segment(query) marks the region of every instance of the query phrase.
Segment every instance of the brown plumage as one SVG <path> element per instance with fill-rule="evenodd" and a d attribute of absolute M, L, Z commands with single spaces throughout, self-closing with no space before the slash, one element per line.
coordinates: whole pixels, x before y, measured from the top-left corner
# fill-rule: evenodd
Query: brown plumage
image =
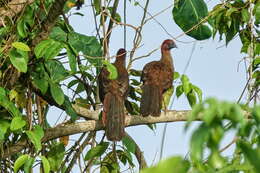
<path fill-rule="evenodd" d="M 99 89 L 100 99 L 103 104 L 102 120 L 106 128 L 106 135 L 108 140 L 115 141 L 120 141 L 124 135 L 125 132 L 124 129 L 125 122 L 124 103 L 127 96 L 129 85 L 129 79 L 127 71 L 125 67 L 125 63 L 126 53 L 125 49 L 119 49 L 117 53 L 116 61 L 112 64 L 117 68 L 118 75 L 117 79 L 112 80 L 108 78 L 109 73 L 106 68 L 102 68 L 100 74 L 98 78 L 99 82 Z"/>
<path fill-rule="evenodd" d="M 140 108 L 140 112 L 142 116 L 146 116 L 150 115 L 155 116 L 159 116 L 161 111 L 162 105 L 163 93 L 168 90 L 172 86 L 173 80 L 173 75 L 174 71 L 173 60 L 170 51 L 172 48 L 176 48 L 176 46 L 173 40 L 167 39 L 162 43 L 161 48 L 161 59 L 158 61 L 153 61 L 145 65 L 143 69 L 141 79 L 143 82 L 142 91 L 142 95 Z"/>

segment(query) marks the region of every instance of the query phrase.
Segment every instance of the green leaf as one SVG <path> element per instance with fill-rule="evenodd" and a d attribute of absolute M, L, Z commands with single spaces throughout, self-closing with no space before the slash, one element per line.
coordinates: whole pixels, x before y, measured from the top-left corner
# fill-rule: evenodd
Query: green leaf
<path fill-rule="evenodd" d="M 78 116 L 76 112 L 72 106 L 71 102 L 67 96 L 65 96 L 65 99 L 64 104 L 66 108 L 65 110 L 67 114 L 71 117 L 71 121 L 73 121 L 74 122 L 77 118 Z"/>
<path fill-rule="evenodd" d="M 210 131 L 209 127 L 205 126 L 205 124 L 202 124 L 198 129 L 193 132 L 190 142 L 191 156 L 192 161 L 197 162 L 201 162 L 203 158 L 202 159 L 203 150 L 205 146 L 204 145 L 208 140 L 210 132 Z"/>
<path fill-rule="evenodd" d="M 11 123 L 10 128 L 11 131 L 15 131 L 20 129 L 26 125 L 26 121 L 24 120 L 22 116 L 16 116 L 12 119 Z"/>
<path fill-rule="evenodd" d="M 177 72 L 174 72 L 174 76 L 173 74 L 174 78 L 174 80 L 178 79 L 180 76 L 181 75 Z"/>
<path fill-rule="evenodd" d="M 44 156 L 40 156 L 40 158 L 41 158 L 44 170 L 44 173 L 49 173 L 50 171 L 50 164 L 46 157 Z"/>
<path fill-rule="evenodd" d="M 187 98 L 190 105 L 192 108 L 196 103 L 196 99 L 195 92 L 193 91 L 191 92 L 190 92 L 187 94 Z"/>
<path fill-rule="evenodd" d="M 183 85 L 179 85 L 176 89 L 176 95 L 178 99 L 183 93 Z"/>
<path fill-rule="evenodd" d="M 44 132 L 42 128 L 38 125 L 36 125 L 32 131 L 26 131 L 26 133 L 28 137 L 34 145 L 37 151 L 37 152 L 41 150 L 42 149 L 41 140 L 43 137 L 44 136 Z"/>
<path fill-rule="evenodd" d="M 56 60 L 48 60 L 45 62 L 45 66 L 50 75 L 50 80 L 51 78 L 52 82 L 56 83 L 61 81 L 65 79 L 69 74 L 64 67 L 61 62 L 60 62 Z"/>
<path fill-rule="evenodd" d="M 135 142 L 130 138 L 126 136 L 124 137 L 123 137 L 122 141 L 123 145 L 127 148 L 127 151 L 133 153 L 134 155 L 135 151 L 136 148 L 134 147 L 136 147 Z"/>
<path fill-rule="evenodd" d="M 20 50 L 25 51 L 31 51 L 30 47 L 26 44 L 21 42 L 14 42 L 13 41 L 12 46 Z"/>
<path fill-rule="evenodd" d="M 100 14 L 101 8 L 101 0 L 94 0 L 94 5 L 96 12 L 96 14 Z"/>
<path fill-rule="evenodd" d="M 5 139 L 5 134 L 9 128 L 10 126 L 10 122 L 6 120 L 0 119 L 0 142 Z"/>
<path fill-rule="evenodd" d="M 14 116 L 22 116 L 21 112 L 19 110 L 15 105 L 14 103 L 10 101 L 8 97 L 6 95 L 6 91 L 5 89 L 0 87 L 0 105 L 4 107 L 9 112 Z"/>
<path fill-rule="evenodd" d="M 206 3 L 202 0 L 178 0 L 180 1 L 175 1 L 175 4 L 172 12 L 173 16 L 174 19 L 177 25 L 185 32 L 186 32 L 192 28 L 199 23 L 208 15 L 208 11 Z M 212 34 L 211 30 L 208 26 L 204 24 L 200 24 L 200 25 L 191 31 L 186 34 L 198 40 L 204 40 L 210 38 Z"/>
<path fill-rule="evenodd" d="M 62 105 L 64 103 L 65 97 L 64 99 L 64 94 L 61 88 L 58 84 L 50 82 L 49 85 L 50 83 L 50 88 L 51 94 L 53 98 L 56 102 L 57 103 L 60 105 Z"/>
<path fill-rule="evenodd" d="M 173 86 L 169 88 L 163 95 L 163 109 L 167 109 L 167 108 L 169 104 L 174 91 L 174 87 Z"/>
<path fill-rule="evenodd" d="M 34 52 L 36 56 L 37 59 L 41 58 L 50 59 L 56 57 L 64 46 L 63 45 L 63 44 L 57 41 L 50 39 L 46 39 L 48 40 L 44 40 L 37 44 L 34 50 Z"/>
<path fill-rule="evenodd" d="M 27 173 L 31 173 L 31 170 L 33 166 L 33 164 L 35 160 L 35 158 L 29 157 L 29 159 L 25 162 L 24 167 L 24 172 Z"/>
<path fill-rule="evenodd" d="M 50 79 L 48 74 L 45 70 L 43 63 L 38 63 L 35 67 L 35 71 L 34 71 L 31 73 L 33 80 L 32 82 L 35 87 L 39 89 L 40 89 L 41 93 L 44 94 L 46 93 L 48 89 L 48 85 L 49 85 L 48 83 L 49 79 Z"/>
<path fill-rule="evenodd" d="M 258 24 L 260 24 L 260 2 L 257 2 L 257 3 L 254 7 L 253 11 L 255 16 L 255 22 L 256 26 Z"/>
<path fill-rule="evenodd" d="M 187 76 L 186 75 L 182 75 L 181 78 L 183 90 L 186 95 L 191 91 L 191 88 L 189 80 Z"/>
<path fill-rule="evenodd" d="M 77 68 L 77 64 L 76 57 L 72 50 L 67 46 L 66 49 L 67 49 L 67 53 L 69 61 L 70 68 L 72 72 L 76 72 Z"/>
<path fill-rule="evenodd" d="M 98 67 L 101 67 L 101 59 L 103 52 L 102 54 L 102 50 L 101 46 L 96 37 L 92 36 L 88 36 L 74 32 L 73 33 L 69 33 L 68 37 L 68 41 L 71 48 L 76 51 L 76 53 L 82 52 L 86 57 L 87 60 L 92 64 Z"/>
<path fill-rule="evenodd" d="M 19 157 L 18 158 L 15 162 L 14 165 L 14 173 L 15 173 L 19 170 L 21 166 L 25 164 L 25 162 L 31 157 L 27 154 L 23 154 L 25 155 L 22 155 Z"/>
<path fill-rule="evenodd" d="M 116 67 L 108 61 L 106 60 L 104 60 L 102 61 L 105 66 L 106 64 L 106 69 L 108 70 L 109 74 L 108 78 L 112 80 L 115 79 L 117 79 L 118 75 Z"/>
<path fill-rule="evenodd" d="M 65 154 L 65 148 L 63 144 L 59 143 L 60 144 L 56 144 L 52 146 L 51 146 L 50 150 L 47 154 L 47 158 L 50 164 L 50 170 L 53 171 L 58 171 L 58 170 L 60 167 Z"/>
<path fill-rule="evenodd" d="M 109 144 L 108 142 L 103 142 L 94 147 L 89 150 L 86 155 L 84 159 L 85 161 L 95 158 L 93 157 L 98 157 L 102 155 L 106 150 L 108 148 Z"/>
<path fill-rule="evenodd" d="M 248 10 L 246 9 L 242 9 L 242 21 L 246 23 L 249 22 L 250 18 L 250 14 Z"/>
<path fill-rule="evenodd" d="M 185 160 L 178 156 L 177 157 L 175 156 L 176 157 L 171 157 L 165 160 L 159 162 L 158 165 L 148 168 L 145 169 L 140 172 L 142 173 L 176 173 L 187 173 L 190 167 L 190 163 L 186 160 Z"/>
<path fill-rule="evenodd" d="M 17 31 L 20 37 L 25 38 L 27 36 L 26 27 L 24 20 L 22 19 L 23 20 L 19 20 L 17 24 Z"/>
<path fill-rule="evenodd" d="M 201 89 L 194 85 L 192 85 L 192 89 L 196 92 L 199 99 L 199 102 L 202 102 L 202 90 Z"/>
<path fill-rule="evenodd" d="M 243 141 L 240 141 L 238 144 L 238 146 L 242 149 L 243 153 L 254 168 L 256 172 L 260 172 L 260 150 L 259 148 L 253 149 L 251 145 L 250 144 Z"/>
<path fill-rule="evenodd" d="M 255 106 L 253 109 L 252 115 L 259 125 L 260 127 L 260 106 L 258 105 L 259 106 Z"/>
<path fill-rule="evenodd" d="M 11 62 L 14 66 L 15 68 L 21 72 L 22 72 L 26 73 L 27 71 L 28 55 L 28 53 L 20 50 L 12 49 L 9 53 L 9 55 Z"/>
<path fill-rule="evenodd" d="M 62 41 L 65 42 L 67 41 L 67 33 L 63 31 L 60 27 L 53 27 L 53 28 L 49 36 L 51 39 L 62 42 Z"/>

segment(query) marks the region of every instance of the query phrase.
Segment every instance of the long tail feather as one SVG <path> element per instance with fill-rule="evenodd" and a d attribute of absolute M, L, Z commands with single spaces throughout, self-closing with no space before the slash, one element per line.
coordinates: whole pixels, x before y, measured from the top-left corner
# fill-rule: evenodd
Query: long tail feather
<path fill-rule="evenodd" d="M 162 103 L 162 94 L 160 91 L 159 87 L 154 85 L 144 85 L 142 89 L 142 97 L 141 101 L 140 110 L 142 116 L 146 116 L 150 115 L 155 116 L 159 116 L 161 111 Z"/>
<path fill-rule="evenodd" d="M 124 99 L 121 97 L 119 97 L 110 93 L 107 93 L 104 100 L 104 112 L 105 118 L 103 115 L 103 122 L 105 123 L 106 127 L 106 135 L 108 140 L 115 141 L 120 141 L 124 135 L 125 131 L 124 130 L 125 119 L 124 108 Z"/>

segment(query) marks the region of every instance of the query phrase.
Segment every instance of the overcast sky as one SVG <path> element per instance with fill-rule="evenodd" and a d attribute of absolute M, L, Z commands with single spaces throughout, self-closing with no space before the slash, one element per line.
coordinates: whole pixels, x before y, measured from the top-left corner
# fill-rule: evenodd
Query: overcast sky
<path fill-rule="evenodd" d="M 215 40 L 211 39 L 203 41 L 196 42 L 191 38 L 187 36 L 179 37 L 176 42 L 178 49 L 171 50 L 174 58 L 174 64 L 176 71 L 182 74 L 191 54 L 193 46 L 195 46 L 190 63 L 186 72 L 192 83 L 201 88 L 203 92 L 203 98 L 211 97 L 215 97 L 222 100 L 236 101 L 240 95 L 245 84 L 246 76 L 245 68 L 243 62 L 239 64 L 244 55 L 240 53 L 241 44 L 239 39 L 232 40 L 227 48 L 224 42 L 219 42 L 217 35 Z M 136 141 L 144 152 L 144 155 L 149 165 L 159 160 L 161 140 L 164 124 L 158 124 L 155 133 L 146 126 L 138 126 L 126 128 L 126 130 Z M 179 122 L 177 123 L 168 123 L 164 153 L 163 158 L 175 155 L 180 155 L 184 156 L 188 153 L 189 138 L 191 133 L 184 133 L 183 129 L 185 123 Z M 143 28 L 142 37 L 142 48 L 138 49 L 135 56 L 145 55 L 154 49 L 160 46 L 162 41 L 171 37 L 154 21 L 150 20 Z M 76 32 L 82 33 L 88 35 L 95 35 L 92 13 L 91 7 L 86 6 L 91 2 L 87 1 L 85 6 L 79 12 L 85 14 L 85 17 L 77 16 L 70 17 L 70 21 Z M 182 30 L 174 23 L 171 12 L 171 8 L 158 16 L 156 18 L 167 30 L 172 36 L 176 37 L 182 33 Z M 140 8 L 127 1 L 127 23 L 138 26 L 144 11 Z M 112 34 L 110 46 L 110 55 L 115 55 L 117 50 L 123 46 L 123 27 L 118 26 Z M 155 14 L 169 6 L 174 0 L 165 0 L 159 1 L 151 0 L 148 9 L 148 13 Z M 158 60 L 160 57 L 160 51 L 157 51 L 149 57 L 148 57 L 135 62 L 133 66 L 136 69 L 141 70 L 145 64 L 153 60 Z M 185 96 L 174 100 L 173 109 L 178 110 L 191 109 Z M 127 45 L 126 49 L 129 51 L 132 49 L 134 32 L 131 28 L 127 28 Z M 123 4 L 119 4 L 119 12 L 123 18 Z M 209 0 L 208 4 L 211 9 L 217 2 Z M 223 143 L 229 143 L 232 139 L 229 135 Z M 190 43 L 183 43 L 179 41 L 184 41 Z M 53 118 L 57 119 L 57 113 Z"/>

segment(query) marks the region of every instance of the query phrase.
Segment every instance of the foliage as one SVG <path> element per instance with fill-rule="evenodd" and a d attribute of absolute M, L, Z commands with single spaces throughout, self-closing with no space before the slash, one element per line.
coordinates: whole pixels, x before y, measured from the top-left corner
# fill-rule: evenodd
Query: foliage
<path fill-rule="evenodd" d="M 53 127 L 48 121 L 50 106 L 54 106 L 66 112 L 66 116 L 61 115 L 67 124 L 78 120 L 77 110 L 73 109 L 73 104 L 82 106 L 90 110 L 97 109 L 99 102 L 97 76 L 103 66 L 107 67 L 110 79 L 117 79 L 117 69 L 111 64 L 108 51 L 110 32 L 114 31 L 113 25 L 122 24 L 122 15 L 116 0 L 108 3 L 98 0 L 90 1 L 94 19 L 96 27 L 95 35 L 88 35 L 77 33 L 68 21 L 70 16 L 76 15 L 83 16 L 79 11 L 75 12 L 75 7 L 79 9 L 83 8 L 84 0 L 78 0 L 59 1 L 49 0 L 35 0 L 27 4 L 14 16 L 1 17 L 0 24 L 0 155 L 1 169 L 15 172 L 22 171 L 29 173 L 35 166 L 40 165 L 42 172 L 70 172 L 78 158 L 86 162 L 86 169 L 97 166 L 101 172 L 117 172 L 122 171 L 122 165 L 131 169 L 136 167 L 135 156 L 138 149 L 135 142 L 129 137 L 123 138 L 122 143 L 116 143 L 108 142 L 104 137 L 100 140 L 90 133 L 87 137 L 83 135 L 69 147 L 66 147 L 66 142 L 61 143 L 56 139 L 45 141 L 44 135 L 46 130 Z M 144 173 L 163 172 L 233 172 L 260 172 L 259 164 L 260 160 L 260 143 L 259 139 L 260 123 L 260 109 L 256 102 L 259 90 L 260 78 L 259 66 L 260 62 L 260 43 L 259 39 L 260 11 L 260 0 L 236 0 L 222 1 L 211 10 L 209 10 L 205 0 L 175 0 L 171 18 L 185 34 L 197 40 L 203 40 L 220 36 L 218 40 L 224 39 L 227 46 L 235 37 L 239 38 L 242 44 L 241 53 L 247 54 L 249 58 L 247 87 L 249 96 L 247 103 L 243 105 L 221 101 L 211 98 L 202 101 L 202 90 L 190 81 L 187 75 L 174 72 L 174 87 L 164 95 L 164 109 L 168 106 L 173 95 L 186 97 L 192 109 L 186 128 L 189 128 L 192 121 L 200 119 L 202 124 L 193 132 L 191 139 L 189 160 L 176 156 L 160 162 L 155 166 L 143 170 Z M 130 86 L 128 97 L 125 106 L 130 115 L 139 115 L 139 104 L 141 97 L 141 84 L 140 80 L 141 72 L 132 67 L 133 58 L 136 48 L 140 47 L 142 27 L 145 23 L 143 19 L 141 26 L 137 27 L 134 47 L 130 54 L 129 64 Z M 236 134 L 236 144 L 234 153 L 229 157 L 224 157 L 220 152 L 220 144 L 226 134 L 233 130 Z M 28 140 L 28 145 L 23 150 L 3 157 L 10 146 L 24 142 Z M 0 14 L 3 6 L 12 0 L 0 2 Z M 140 6 L 139 2 L 135 1 L 134 6 Z M 245 112 L 249 119 L 244 117 Z M 69 137 L 63 136 L 67 141 Z M 148 126 L 154 129 L 153 125 Z"/>

